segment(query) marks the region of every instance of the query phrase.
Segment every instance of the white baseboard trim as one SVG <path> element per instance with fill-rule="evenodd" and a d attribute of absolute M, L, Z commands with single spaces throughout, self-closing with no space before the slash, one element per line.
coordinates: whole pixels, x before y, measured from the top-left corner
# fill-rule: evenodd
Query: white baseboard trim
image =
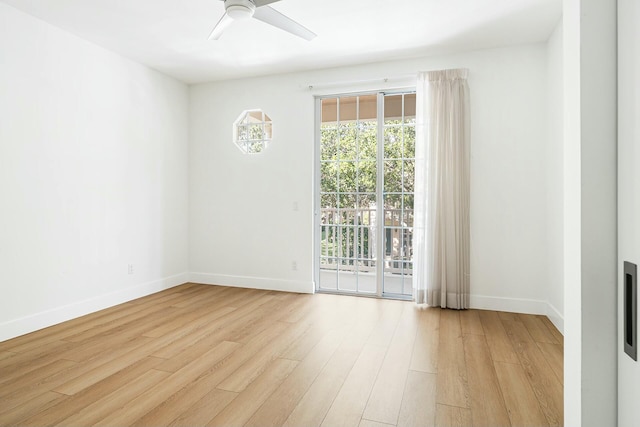
<path fill-rule="evenodd" d="M 546 315 L 556 327 L 564 337 L 564 317 L 551 303 L 547 303 L 547 311 Z"/>
<path fill-rule="evenodd" d="M 188 282 L 188 273 L 182 273 L 176 275 L 157 280 L 144 283 L 106 294 L 51 309 L 20 318 L 10 320 L 0 324 L 0 342 L 79 317 L 161 291 Z"/>
<path fill-rule="evenodd" d="M 189 282 L 205 284 L 300 293 L 314 293 L 315 287 L 313 281 L 297 281 L 256 277 L 201 273 L 183 273 L 173 276 L 141 284 L 128 288 L 58 307 L 38 313 L 9 321 L 0 324 L 0 342 L 104 309 Z M 470 308 L 530 314 L 546 315 L 560 332 L 564 334 L 564 319 L 561 313 L 552 305 L 545 301 L 527 299 L 494 297 L 478 295 L 470 295 Z"/>
<path fill-rule="evenodd" d="M 257 289 L 301 293 L 314 293 L 314 283 L 311 281 L 298 281 L 268 278 L 230 275 L 203 273 L 190 273 L 189 278 L 189 282 L 202 284 Z"/>
<path fill-rule="evenodd" d="M 470 308 L 477 309 L 500 311 L 529 314 L 542 315 L 547 316 L 563 335 L 564 333 L 564 321 L 563 317 L 555 307 L 546 301 L 527 299 L 495 297 L 476 295 L 470 295 Z"/>
<path fill-rule="evenodd" d="M 510 298 L 475 295 L 470 295 L 470 308 L 478 309 L 499 311 L 520 313 L 529 314 L 536 314 L 547 315 L 547 302 L 538 300 L 515 298 Z"/>

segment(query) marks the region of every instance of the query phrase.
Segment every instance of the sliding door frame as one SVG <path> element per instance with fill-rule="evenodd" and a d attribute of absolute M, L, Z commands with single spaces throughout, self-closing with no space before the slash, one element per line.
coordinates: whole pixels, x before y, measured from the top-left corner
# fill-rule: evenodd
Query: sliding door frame
<path fill-rule="evenodd" d="M 416 87 L 403 87 L 392 89 L 349 92 L 314 96 L 314 145 L 313 168 L 313 192 L 314 196 L 313 217 L 313 246 L 314 292 L 319 293 L 328 293 L 381 298 L 408 299 L 399 295 L 390 294 L 384 294 L 384 257 L 383 253 L 385 245 L 384 208 L 384 173 L 380 171 L 384 162 L 384 98 L 388 95 L 398 95 L 410 93 L 415 93 Z M 322 237 L 320 220 L 322 207 L 320 186 L 321 178 L 321 137 L 322 115 L 322 100 L 335 98 L 369 96 L 376 95 L 377 99 L 377 141 L 376 166 L 377 170 L 376 185 L 376 293 L 352 292 L 338 289 L 334 290 L 320 288 L 320 246 Z"/>

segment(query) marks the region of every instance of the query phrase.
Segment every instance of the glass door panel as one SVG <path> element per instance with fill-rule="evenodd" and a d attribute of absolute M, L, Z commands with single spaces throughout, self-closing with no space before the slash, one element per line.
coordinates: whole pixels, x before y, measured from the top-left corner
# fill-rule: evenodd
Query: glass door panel
<path fill-rule="evenodd" d="M 384 146 L 383 150 L 384 174 L 383 194 L 384 230 L 385 243 L 382 293 L 389 296 L 412 297 L 413 238 L 413 205 L 415 170 L 415 93 L 384 95 L 384 121 L 383 128 Z"/>
<path fill-rule="evenodd" d="M 324 98 L 320 100 L 319 147 L 318 223 L 319 255 L 318 290 L 373 295 L 411 296 L 411 242 L 413 195 L 415 115 L 415 94 L 405 94 L 384 96 L 379 93 L 353 96 Z M 385 111 L 384 120 L 378 120 L 378 111 Z M 413 125 L 406 113 L 414 114 Z"/>
<path fill-rule="evenodd" d="M 366 293 L 373 294 L 377 293 L 376 273 L 375 230 L 377 165 L 377 95 L 364 95 L 358 96 L 328 98 L 321 100 L 320 142 L 320 256 L 319 289 L 351 293 Z"/>

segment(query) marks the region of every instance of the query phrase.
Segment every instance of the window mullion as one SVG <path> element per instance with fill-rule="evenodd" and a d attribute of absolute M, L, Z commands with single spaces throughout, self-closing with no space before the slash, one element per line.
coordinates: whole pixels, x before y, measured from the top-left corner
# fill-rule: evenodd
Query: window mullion
<path fill-rule="evenodd" d="M 377 278 L 376 283 L 377 294 L 380 298 L 383 292 L 384 270 L 384 207 L 383 203 L 384 191 L 384 100 L 384 93 L 377 93 L 377 160 L 376 169 L 377 173 L 376 194 L 376 244 L 377 248 L 376 255 L 376 274 Z"/>

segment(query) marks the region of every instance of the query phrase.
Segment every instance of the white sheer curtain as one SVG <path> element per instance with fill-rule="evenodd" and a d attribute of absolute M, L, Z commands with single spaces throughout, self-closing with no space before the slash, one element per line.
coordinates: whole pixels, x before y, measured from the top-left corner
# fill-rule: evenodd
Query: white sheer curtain
<path fill-rule="evenodd" d="M 455 69 L 420 73 L 417 84 L 416 163 L 413 284 L 416 303 L 447 308 L 460 309 L 469 308 L 469 252 L 469 227 L 470 181 L 469 160 L 470 156 L 469 127 L 469 91 L 467 81 L 468 69 Z"/>

